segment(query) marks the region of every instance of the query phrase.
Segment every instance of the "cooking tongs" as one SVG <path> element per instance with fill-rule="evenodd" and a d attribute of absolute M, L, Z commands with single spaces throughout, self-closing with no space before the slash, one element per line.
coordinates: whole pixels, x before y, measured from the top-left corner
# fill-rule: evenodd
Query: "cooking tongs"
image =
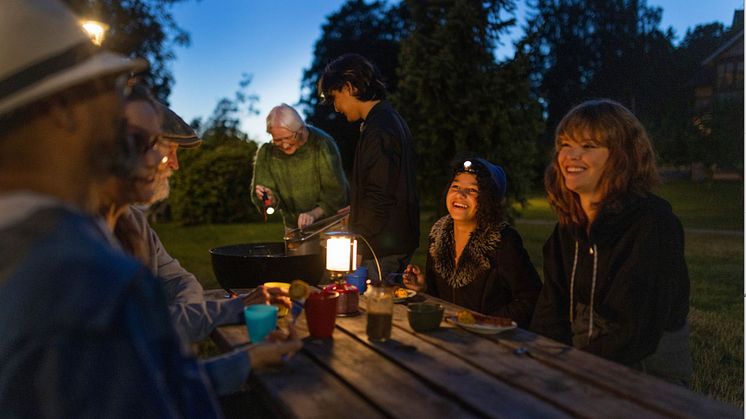
<path fill-rule="evenodd" d="M 284 239 L 286 242 L 293 243 L 299 243 L 309 239 L 333 227 L 340 220 L 349 214 L 349 210 L 334 215 L 320 220 L 303 228 L 297 228 L 290 230 L 285 234 Z"/>

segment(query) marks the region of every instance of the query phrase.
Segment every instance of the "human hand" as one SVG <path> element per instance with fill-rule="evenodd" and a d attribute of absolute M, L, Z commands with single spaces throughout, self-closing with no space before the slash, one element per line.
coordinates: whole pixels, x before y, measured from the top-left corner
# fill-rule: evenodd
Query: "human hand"
<path fill-rule="evenodd" d="M 266 342 L 260 343 L 249 347 L 249 352 L 251 356 L 251 364 L 252 368 L 259 368 L 265 366 L 278 364 L 292 356 L 296 352 L 302 348 L 302 342 L 297 336 L 294 325 L 290 324 L 288 327 L 288 333 L 286 336 L 283 331 L 277 330 L 273 331 L 268 337 Z"/>
<path fill-rule="evenodd" d="M 263 200 L 263 196 L 265 192 L 270 201 L 270 204 L 274 204 L 274 200 L 273 191 L 265 186 L 263 185 L 257 184 L 255 187 L 255 193 L 257 197 L 259 200 Z"/>
<path fill-rule="evenodd" d="M 270 300 L 270 295 L 267 289 L 263 286 L 259 286 L 242 297 L 243 298 L 244 306 L 259 304 L 267 304 Z"/>
<path fill-rule="evenodd" d="M 409 289 L 411 289 L 417 292 L 423 292 L 426 288 L 425 277 L 421 270 L 419 266 L 415 265 L 409 264 L 405 269 L 402 276 L 402 280 L 404 285 Z"/>
<path fill-rule="evenodd" d="M 288 292 L 278 287 L 271 287 L 269 288 L 265 287 L 266 291 L 268 295 L 268 302 L 271 304 L 275 304 L 284 306 L 290 308 L 292 304 L 289 296 Z"/>
<path fill-rule="evenodd" d="M 311 211 L 307 212 L 305 212 L 300 214 L 298 217 L 297 223 L 298 227 L 302 229 L 309 225 L 313 224 L 314 220 L 316 219 Z"/>

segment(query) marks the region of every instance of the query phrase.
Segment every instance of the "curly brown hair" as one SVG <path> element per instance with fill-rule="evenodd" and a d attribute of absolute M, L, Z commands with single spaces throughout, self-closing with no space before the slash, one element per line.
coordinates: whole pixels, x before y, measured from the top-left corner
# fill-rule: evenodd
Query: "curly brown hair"
<path fill-rule="evenodd" d="M 624 196 L 629 194 L 646 195 L 660 181 L 656 165 L 656 155 L 645 128 L 632 112 L 619 103 L 608 99 L 597 99 L 584 102 L 568 112 L 559 123 L 555 132 L 555 149 L 554 158 L 545 173 L 545 187 L 549 203 L 558 215 L 561 224 L 574 224 L 587 227 L 588 219 L 580 204 L 579 196 L 567 188 L 557 158 L 560 149 L 559 145 L 566 139 L 578 139 L 589 136 L 609 150 L 609 156 L 599 182 L 603 197 L 600 202 L 595 203 L 598 209 L 618 207 Z"/>

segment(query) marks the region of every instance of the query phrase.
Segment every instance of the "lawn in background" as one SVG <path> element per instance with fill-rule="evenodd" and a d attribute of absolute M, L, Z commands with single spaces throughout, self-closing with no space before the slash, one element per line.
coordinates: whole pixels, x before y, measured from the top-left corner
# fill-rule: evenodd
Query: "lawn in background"
<path fill-rule="evenodd" d="M 744 258 L 743 235 L 717 233 L 708 230 L 737 230 L 743 233 L 743 184 L 736 182 L 715 182 L 705 183 L 678 182 L 664 185 L 658 190 L 658 194 L 669 200 L 686 228 L 686 258 L 691 280 L 690 319 L 692 351 L 695 368 L 692 389 L 723 401 L 743 407 L 744 295 Z M 168 252 L 180 260 L 185 267 L 196 275 L 206 288 L 219 288 L 211 267 L 209 249 L 223 245 L 253 242 L 282 241 L 283 229 L 279 222 L 250 224 L 212 225 L 181 227 L 170 224 L 159 224 L 155 226 Z M 533 263 L 541 275 L 541 248 L 553 227 L 554 217 L 543 196 L 537 196 L 530 199 L 521 219 L 515 223 Z M 432 214 L 423 214 L 422 220 L 420 247 L 413 258 L 416 263 L 424 264 L 428 233 L 433 219 Z"/>

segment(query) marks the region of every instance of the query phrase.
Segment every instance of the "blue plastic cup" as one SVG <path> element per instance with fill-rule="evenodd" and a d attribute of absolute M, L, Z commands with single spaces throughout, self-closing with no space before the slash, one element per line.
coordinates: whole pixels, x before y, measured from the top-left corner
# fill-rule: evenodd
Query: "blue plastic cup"
<path fill-rule="evenodd" d="M 347 275 L 347 283 L 356 286 L 360 294 L 362 294 L 366 291 L 367 285 L 368 272 L 366 267 L 362 266 L 351 273 Z"/>
<path fill-rule="evenodd" d="M 253 343 L 257 343 L 265 340 L 268 335 L 276 328 L 278 311 L 278 307 L 271 305 L 252 305 L 244 308 L 244 315 L 250 341 Z"/>

